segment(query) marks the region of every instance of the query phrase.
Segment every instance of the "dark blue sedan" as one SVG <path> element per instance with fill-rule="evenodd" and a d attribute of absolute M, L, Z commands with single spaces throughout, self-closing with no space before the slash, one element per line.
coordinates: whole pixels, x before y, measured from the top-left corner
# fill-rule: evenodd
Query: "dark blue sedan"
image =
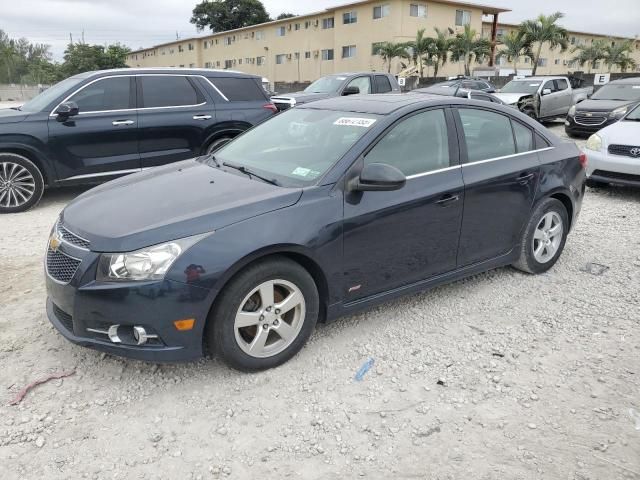
<path fill-rule="evenodd" d="M 388 300 L 508 264 L 529 273 L 543 273 L 554 265 L 577 218 L 585 189 L 585 159 L 574 144 L 563 141 L 516 110 L 487 102 L 428 95 L 343 96 L 292 109 L 246 132 L 211 155 L 156 168 L 117 180 L 86 192 L 66 207 L 53 229 L 46 253 L 47 312 L 51 321 L 66 338 L 78 344 L 119 355 L 152 361 L 190 360 L 212 351 L 237 369 L 252 371 L 274 367 L 290 359 L 302 348 L 318 322 L 326 322 Z"/>

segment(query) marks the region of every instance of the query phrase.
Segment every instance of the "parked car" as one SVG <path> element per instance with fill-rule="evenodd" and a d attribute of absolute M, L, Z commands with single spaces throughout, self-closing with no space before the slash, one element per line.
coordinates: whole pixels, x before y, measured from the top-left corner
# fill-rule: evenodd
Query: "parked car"
<path fill-rule="evenodd" d="M 284 95 L 274 95 L 271 100 L 281 112 L 293 106 L 333 97 L 360 94 L 367 94 L 400 93 L 401 89 L 395 77 L 391 74 L 374 72 L 361 72 L 357 73 L 341 73 L 324 76 L 315 81 L 301 92 L 296 92 Z"/>
<path fill-rule="evenodd" d="M 461 76 L 449 80 L 431 85 L 431 87 L 443 88 L 460 89 L 480 91 L 488 93 L 492 93 L 496 92 L 496 88 L 490 81 L 479 78 Z"/>
<path fill-rule="evenodd" d="M 571 108 L 568 113 L 565 123 L 565 131 L 570 136 L 587 136 L 599 130 L 620 120 L 627 112 L 640 102 L 640 76 L 612 81 L 598 89 L 590 98 Z"/>
<path fill-rule="evenodd" d="M 70 341 L 110 353 L 152 361 L 188 360 L 202 356 L 206 347 L 240 370 L 258 370 L 277 366 L 299 352 L 316 325 L 388 300 L 497 267 L 512 265 L 528 273 L 543 273 L 554 265 L 578 216 L 585 188 L 584 158 L 573 142 L 562 141 L 545 128 L 508 106 L 443 96 L 403 95 L 369 95 L 327 99 L 291 109 L 243 134 L 210 156 L 169 165 L 119 179 L 84 193 L 65 207 L 50 236 L 46 257 L 47 313 L 54 326 Z"/>
<path fill-rule="evenodd" d="M 45 189 L 64 185 L 96 183 L 151 167 L 186 159 L 212 151 L 242 132 L 275 114 L 277 109 L 269 100 L 261 85 L 261 78 L 245 74 L 207 69 L 121 69 L 85 73 L 71 77 L 53 86 L 20 107 L 0 111 L 0 213 L 12 213 L 27 210 L 38 203 Z"/>
<path fill-rule="evenodd" d="M 585 100 L 593 91 L 593 87 L 576 88 L 583 81 L 574 77 L 536 76 L 523 79 L 515 79 L 506 84 L 496 95 L 506 104 L 510 105 L 538 121 L 547 121 L 566 116 L 572 106 L 581 101 Z"/>
<path fill-rule="evenodd" d="M 434 86 L 411 90 L 410 94 L 420 94 L 439 95 L 452 96 L 474 100 L 486 101 L 501 104 L 505 104 L 498 97 L 490 93 L 478 90 L 468 90 L 463 88 L 447 89 L 440 88 L 435 86 Z"/>
<path fill-rule="evenodd" d="M 608 126 L 589 137 L 584 150 L 587 156 L 587 185 L 594 187 L 601 187 L 611 183 L 635 186 L 640 187 L 640 106 L 636 106 L 619 121 L 614 124 Z"/>

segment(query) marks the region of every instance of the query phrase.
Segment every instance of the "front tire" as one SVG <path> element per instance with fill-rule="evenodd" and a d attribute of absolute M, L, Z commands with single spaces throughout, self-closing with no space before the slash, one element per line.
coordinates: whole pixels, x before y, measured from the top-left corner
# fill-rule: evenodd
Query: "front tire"
<path fill-rule="evenodd" d="M 227 364 L 236 369 L 247 372 L 264 370 L 281 365 L 298 353 L 307 341 L 317 322 L 319 310 L 319 297 L 317 288 L 311 275 L 299 264 L 285 257 L 276 257 L 251 265 L 241 272 L 226 286 L 211 313 L 205 335 L 207 343 Z"/>
<path fill-rule="evenodd" d="M 13 153 L 0 153 L 0 214 L 23 212 L 35 206 L 40 200 L 44 191 L 44 180 L 42 174 L 36 165 L 24 156 Z"/>
<path fill-rule="evenodd" d="M 520 257 L 513 266 L 522 271 L 533 274 L 539 274 L 547 271 L 557 262 L 564 248 L 569 228 L 569 220 L 566 208 L 560 201 L 552 198 L 546 198 L 535 208 L 525 229 L 522 237 Z"/>

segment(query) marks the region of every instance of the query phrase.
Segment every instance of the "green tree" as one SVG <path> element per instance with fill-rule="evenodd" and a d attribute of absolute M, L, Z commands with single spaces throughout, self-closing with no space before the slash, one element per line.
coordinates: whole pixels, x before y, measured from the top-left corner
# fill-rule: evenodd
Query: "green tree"
<path fill-rule="evenodd" d="M 391 73 L 391 66 L 393 59 L 398 58 L 406 58 L 408 54 L 407 51 L 407 44 L 405 43 L 383 42 L 375 48 L 375 54 L 380 56 L 382 58 L 383 62 L 387 64 L 387 69 L 388 73 Z"/>
<path fill-rule="evenodd" d="M 292 13 L 288 13 L 284 12 L 286 13 L 282 13 L 276 17 L 276 20 L 280 20 L 290 18 L 292 18 L 298 16 Z"/>
<path fill-rule="evenodd" d="M 549 44 L 549 48 L 553 50 L 559 47 L 562 53 L 568 48 L 567 30 L 557 24 L 558 20 L 565 16 L 560 11 L 548 16 L 541 14 L 535 19 L 525 21 L 521 23 L 519 29 L 524 35 L 529 43 L 537 46 L 533 61 L 533 69 L 532 74 L 535 75 L 540 57 L 542 47 L 545 43 Z"/>
<path fill-rule="evenodd" d="M 491 51 L 491 42 L 487 39 L 483 38 L 479 38 L 475 30 L 470 27 L 470 25 L 465 25 L 463 32 L 457 34 L 452 42 L 451 49 L 451 59 L 456 62 L 460 61 L 464 61 L 464 71 L 467 76 L 471 76 L 471 64 L 474 60 L 478 63 L 483 62 L 486 57 L 490 55 Z"/>
<path fill-rule="evenodd" d="M 434 51 L 434 38 L 424 36 L 425 30 L 424 28 L 417 31 L 415 40 L 407 43 L 408 48 L 412 59 L 418 70 L 420 79 L 424 77 L 423 73 L 425 64 L 429 64 Z"/>
<path fill-rule="evenodd" d="M 636 64 L 635 60 L 629 56 L 633 52 L 634 46 L 634 40 L 614 41 L 613 39 L 609 39 L 606 46 L 604 48 L 604 54 L 603 58 L 610 73 L 613 67 L 619 67 L 623 73 L 625 71 L 629 68 L 635 68 Z"/>
<path fill-rule="evenodd" d="M 433 40 L 432 49 L 432 59 L 434 68 L 433 77 L 437 77 L 440 65 L 444 67 L 446 63 L 452 46 L 452 40 L 449 35 L 448 31 L 438 29 L 440 28 L 435 27 L 436 36 Z"/>
<path fill-rule="evenodd" d="M 64 61 L 60 68 L 65 76 L 69 76 L 88 71 L 127 67 L 126 58 L 131 49 L 119 44 L 110 45 L 106 47 L 99 45 L 91 45 L 83 43 L 74 43 L 68 45 L 64 55 Z"/>
<path fill-rule="evenodd" d="M 264 6 L 260 0 L 204 0 L 195 6 L 190 23 L 195 24 L 199 31 L 209 28 L 213 32 L 218 32 L 240 28 L 267 22 L 271 20 Z"/>
<path fill-rule="evenodd" d="M 502 44 L 505 46 L 496 54 L 496 61 L 504 57 L 508 62 L 513 64 L 515 75 L 518 75 L 518 62 L 521 57 L 527 57 L 534 61 L 534 55 L 530 43 L 522 31 L 513 31 L 502 38 Z"/>
<path fill-rule="evenodd" d="M 607 54 L 606 49 L 607 47 L 604 40 L 595 40 L 594 42 L 576 46 L 572 51 L 573 53 L 578 52 L 570 61 L 572 62 L 576 62 L 582 67 L 587 63 L 588 73 L 591 73 L 592 68 L 595 68 L 596 62 L 605 58 Z"/>
<path fill-rule="evenodd" d="M 6 33 L 0 30 L 0 83 L 50 83 L 57 79 L 56 65 L 51 62 L 51 57 L 48 45 L 40 44 L 32 44 L 26 38 L 14 39 L 10 38 Z"/>

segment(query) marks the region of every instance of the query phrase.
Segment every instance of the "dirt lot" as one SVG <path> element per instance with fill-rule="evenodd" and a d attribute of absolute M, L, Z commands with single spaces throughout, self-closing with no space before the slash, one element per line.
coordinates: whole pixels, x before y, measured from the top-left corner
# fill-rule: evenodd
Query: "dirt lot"
<path fill-rule="evenodd" d="M 157 365 L 115 358 L 72 345 L 59 336 L 45 317 L 42 258 L 48 231 L 60 210 L 81 190 L 65 190 L 47 194 L 39 207 L 25 214 L 0 217 L 0 455 L 1 479 L 136 478 L 145 479 L 260 478 L 344 479 L 349 478 L 502 479 L 640 479 L 640 190 L 612 188 L 589 191 L 578 223 L 558 264 L 549 273 L 535 277 L 504 268 L 407 298 L 319 328 L 301 354 L 279 369 L 252 375 L 238 373 L 213 360 L 177 365 Z M 75 375 L 35 387 L 17 407 L 7 405 L 23 386 L 49 373 L 75 370 Z M 369 357 L 376 363 L 361 383 L 353 381 L 354 374 Z"/>

